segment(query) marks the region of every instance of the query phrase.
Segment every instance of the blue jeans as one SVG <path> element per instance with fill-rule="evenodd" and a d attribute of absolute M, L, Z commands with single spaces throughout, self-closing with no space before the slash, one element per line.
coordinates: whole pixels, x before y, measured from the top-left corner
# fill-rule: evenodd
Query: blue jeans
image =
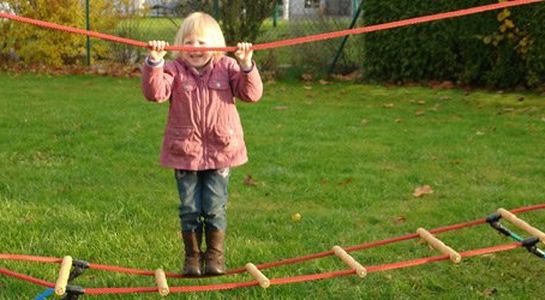
<path fill-rule="evenodd" d="M 179 215 L 183 232 L 202 232 L 204 226 L 206 230 L 216 230 L 225 231 L 227 226 L 226 211 L 226 207 L 228 196 L 227 188 L 229 179 L 230 168 L 199 171 L 175 170 L 175 176 L 177 183 L 180 200 Z"/>

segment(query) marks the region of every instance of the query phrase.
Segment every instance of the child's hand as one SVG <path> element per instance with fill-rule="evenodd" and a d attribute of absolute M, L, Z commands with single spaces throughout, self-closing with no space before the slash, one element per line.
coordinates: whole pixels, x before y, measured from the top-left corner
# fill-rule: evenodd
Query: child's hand
<path fill-rule="evenodd" d="M 164 41 L 160 41 L 152 40 L 154 41 L 149 41 L 148 44 L 150 47 L 150 51 L 149 55 L 151 62 L 160 62 L 166 54 L 168 52 L 163 49 L 170 44 Z"/>
<path fill-rule="evenodd" d="M 237 44 L 238 49 L 237 50 L 234 54 L 238 62 L 244 71 L 249 71 L 252 67 L 252 60 L 253 50 L 251 50 L 252 44 L 246 42 L 242 42 Z"/>

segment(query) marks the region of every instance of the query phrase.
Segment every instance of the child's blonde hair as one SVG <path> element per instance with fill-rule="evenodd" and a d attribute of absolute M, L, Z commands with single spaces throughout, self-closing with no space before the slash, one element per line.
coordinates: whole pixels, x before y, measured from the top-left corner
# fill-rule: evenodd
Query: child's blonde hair
<path fill-rule="evenodd" d="M 175 45 L 182 46 L 186 37 L 191 34 L 197 35 L 205 37 L 209 47 L 225 47 L 226 45 L 222 31 L 217 21 L 211 16 L 202 12 L 194 12 L 185 18 L 175 38 Z M 224 52 L 216 51 L 213 56 L 220 56 L 224 55 Z M 179 57 L 182 53 L 178 52 L 174 56 Z"/>

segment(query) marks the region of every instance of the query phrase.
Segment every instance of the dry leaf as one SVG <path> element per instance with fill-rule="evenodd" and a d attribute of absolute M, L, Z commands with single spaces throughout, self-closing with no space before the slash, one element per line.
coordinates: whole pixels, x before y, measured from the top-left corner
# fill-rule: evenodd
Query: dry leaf
<path fill-rule="evenodd" d="M 420 105 L 423 105 L 427 103 L 423 100 L 418 100 L 416 103 Z"/>
<path fill-rule="evenodd" d="M 344 180 L 337 185 L 343 186 L 351 183 L 352 182 L 352 178 L 348 178 Z"/>
<path fill-rule="evenodd" d="M 257 184 L 257 182 L 253 179 L 251 175 L 247 175 L 244 180 L 244 184 L 250 186 L 256 186 Z"/>
<path fill-rule="evenodd" d="M 425 110 L 418 110 L 415 112 L 415 116 L 421 116 L 425 115 Z"/>
<path fill-rule="evenodd" d="M 432 194 L 433 192 L 432 187 L 428 185 L 424 185 L 419 187 L 418 187 L 414 190 L 413 195 L 415 197 L 420 197 L 427 194 Z"/>
<path fill-rule="evenodd" d="M 398 216 L 394 218 L 394 223 L 397 224 L 401 224 L 406 222 L 406 217 L 404 216 Z"/>
<path fill-rule="evenodd" d="M 302 74 L 302 76 L 301 76 L 304 81 L 311 81 L 313 80 L 313 76 L 310 74 Z"/>
<path fill-rule="evenodd" d="M 393 108 L 394 106 L 394 104 L 392 103 L 386 103 L 382 105 L 382 107 L 387 108 Z"/>
<path fill-rule="evenodd" d="M 326 85 L 330 83 L 331 82 L 322 79 L 318 81 L 320 82 L 319 83 L 322 85 Z"/>
<path fill-rule="evenodd" d="M 482 292 L 483 294 L 483 295 L 488 297 L 491 296 L 495 295 L 497 293 L 497 289 L 495 288 L 487 288 Z"/>
<path fill-rule="evenodd" d="M 312 88 L 312 86 L 305 85 L 304 87 L 303 85 L 304 89 L 308 90 L 311 90 Z"/>

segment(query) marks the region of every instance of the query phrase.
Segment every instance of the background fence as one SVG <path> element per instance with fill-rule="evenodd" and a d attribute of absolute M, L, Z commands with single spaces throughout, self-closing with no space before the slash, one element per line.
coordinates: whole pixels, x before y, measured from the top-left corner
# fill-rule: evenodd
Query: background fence
<path fill-rule="evenodd" d="M 264 23 L 256 40 L 250 42 L 259 43 L 268 42 L 326 32 L 347 29 L 357 13 L 361 0 L 286 0 L 278 1 L 274 12 Z M 290 74 L 296 76 L 305 73 L 325 72 L 344 73 L 351 72 L 358 69 L 361 65 L 360 37 L 351 37 L 341 51 L 342 38 L 295 46 L 261 51 L 255 54 L 257 62 L 264 72 L 278 73 L 282 75 Z M 161 39 L 172 41 L 184 16 L 195 11 L 204 11 L 212 15 L 222 23 L 219 1 L 147 1 L 140 6 L 142 13 L 121 23 L 115 34 L 140 40 Z M 142 49 L 132 49 L 119 45 L 115 59 L 122 61 L 133 61 L 142 56 Z M 332 62 L 338 56 L 334 69 Z"/>
<path fill-rule="evenodd" d="M 264 74 L 273 74 L 284 78 L 288 75 L 296 77 L 311 73 L 319 76 L 328 73 L 357 74 L 360 70 L 365 79 L 383 82 L 424 82 L 432 80 L 449 81 L 453 83 L 504 88 L 517 87 L 545 88 L 545 22 L 545 1 L 541 3 L 482 13 L 471 16 L 417 25 L 364 35 L 357 35 L 346 38 L 339 38 L 255 52 L 256 61 Z M 358 26 L 371 25 L 497 3 L 501 0 L 424 1 L 398 0 L 282 0 L 122 0 L 111 1 L 105 0 L 34 0 L 0 0 L 0 9 L 37 19 L 93 30 L 142 41 L 153 40 L 166 40 L 172 43 L 183 17 L 194 11 L 204 11 L 216 17 L 222 26 L 229 45 L 234 45 L 240 38 L 255 43 L 269 42 L 346 29 L 354 25 Z M 85 47 L 85 37 L 50 31 L 28 25 L 13 24 L 9 21 L 0 21 L 0 59 L 3 63 L 19 59 L 28 64 L 46 64 L 50 66 L 78 65 L 87 57 L 93 57 L 93 62 L 112 61 L 128 64 L 140 63 L 147 50 L 93 39 L 91 47 Z M 260 28 L 253 30 L 252 19 L 259 19 Z M 358 9 L 364 3 L 363 9 Z"/>

